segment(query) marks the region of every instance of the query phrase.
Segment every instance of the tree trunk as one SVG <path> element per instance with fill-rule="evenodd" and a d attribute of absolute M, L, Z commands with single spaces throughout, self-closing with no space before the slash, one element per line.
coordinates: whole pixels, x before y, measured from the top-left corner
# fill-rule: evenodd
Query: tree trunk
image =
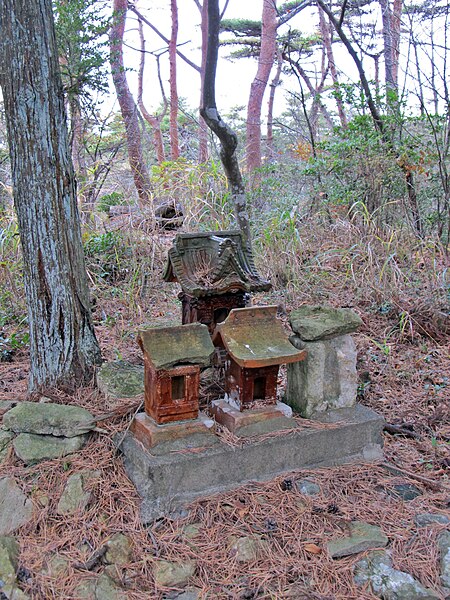
<path fill-rule="evenodd" d="M 201 78 L 200 106 L 202 106 L 203 98 L 204 80 L 207 54 L 208 34 L 208 5 L 207 0 L 204 0 L 201 8 L 201 32 L 202 42 L 201 49 L 202 53 L 201 60 L 201 70 L 200 74 Z M 208 128 L 206 122 L 200 114 L 199 123 L 199 163 L 202 164 L 207 162 L 209 156 L 208 151 Z"/>
<path fill-rule="evenodd" d="M 125 126 L 130 167 L 132 172 L 141 208 L 148 207 L 153 208 L 151 200 L 151 186 L 149 174 L 143 157 L 141 137 L 136 105 L 128 87 L 123 59 L 123 43 L 127 6 L 127 0 L 113 0 L 113 22 L 110 33 L 110 59 L 112 76 Z"/>
<path fill-rule="evenodd" d="M 235 208 L 235 217 L 239 228 L 241 232 L 244 245 L 251 250 L 251 237 L 249 219 L 247 209 L 245 189 L 236 153 L 238 142 L 236 133 L 223 121 L 218 113 L 215 98 L 215 82 L 218 54 L 220 17 L 218 0 L 205 0 L 208 4 L 208 37 L 207 56 L 205 70 L 203 102 L 200 111 L 208 126 L 219 138 L 221 145 L 220 155 L 230 189 Z"/>
<path fill-rule="evenodd" d="M 322 38 L 325 48 L 331 75 L 336 94 L 336 102 L 341 126 L 345 128 L 347 125 L 347 120 L 342 99 L 339 93 L 339 82 L 337 70 L 334 58 L 334 55 L 332 45 L 332 39 L 329 22 L 326 21 L 324 12 L 319 7 L 319 24 Z"/>
<path fill-rule="evenodd" d="M 275 94 L 277 88 L 280 82 L 283 60 L 281 51 L 277 48 L 277 67 L 275 75 L 270 85 L 270 92 L 268 104 L 267 133 L 266 145 L 267 147 L 267 158 L 268 162 L 273 162 L 275 158 L 274 142 L 273 137 L 273 114 Z"/>
<path fill-rule="evenodd" d="M 177 0 L 171 0 L 171 11 L 172 23 L 171 36 L 169 46 L 169 51 L 170 73 L 169 77 L 170 83 L 170 138 L 171 156 L 172 160 L 178 159 L 179 155 L 178 122 L 178 98 L 177 83 L 176 64 L 177 46 L 178 24 L 178 15 Z"/>
<path fill-rule="evenodd" d="M 164 144 L 161 129 L 161 123 L 167 108 L 167 102 L 161 82 L 159 60 L 159 56 L 157 59 L 158 76 L 162 93 L 164 105 L 164 111 L 158 115 L 151 115 L 147 110 L 143 102 L 143 79 L 145 64 L 145 40 L 143 30 L 142 20 L 138 19 L 138 24 L 140 40 L 140 49 L 141 51 L 140 64 L 138 76 L 138 106 L 145 120 L 149 123 L 153 130 L 153 136 L 158 165 L 165 161 L 165 155 Z"/>
<path fill-rule="evenodd" d="M 70 153 L 53 20 L 51 0 L 3 0 L 0 9 L 0 78 L 5 106 L 13 180 L 14 199 L 18 220 L 24 260 L 24 281 L 28 307 L 31 369 L 29 384 L 30 392 L 56 386 L 72 388 L 91 380 L 95 366 L 102 361 L 92 322 L 76 197 L 76 185 Z"/>
<path fill-rule="evenodd" d="M 261 166 L 261 113 L 262 103 L 265 91 L 276 54 L 277 15 L 276 0 L 263 0 L 261 43 L 259 56 L 257 73 L 251 85 L 250 93 L 247 112 L 247 131 L 246 164 L 248 172 L 252 174 L 255 170 Z"/>

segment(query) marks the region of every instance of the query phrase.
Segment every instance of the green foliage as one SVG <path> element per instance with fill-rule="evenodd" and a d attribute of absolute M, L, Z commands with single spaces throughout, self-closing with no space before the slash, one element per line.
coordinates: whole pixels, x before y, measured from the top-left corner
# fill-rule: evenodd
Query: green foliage
<path fill-rule="evenodd" d="M 107 33 L 109 26 L 109 17 L 104 16 L 109 12 L 106 3 L 95 0 L 53 0 L 55 23 L 61 71 L 65 91 L 69 97 L 82 97 L 89 100 L 91 91 L 108 92 L 107 79 Z"/>
<path fill-rule="evenodd" d="M 102 195 L 99 199 L 97 203 L 97 209 L 101 212 L 108 213 L 111 206 L 119 206 L 125 204 L 124 195 L 122 192 L 113 191 L 113 192 L 106 194 Z"/>
<path fill-rule="evenodd" d="M 99 280 L 110 285 L 114 284 L 123 279 L 127 276 L 128 270 L 127 259 L 130 255 L 131 251 L 124 241 L 120 233 L 114 231 L 110 231 L 105 233 L 86 236 L 83 244 L 86 258 L 87 268 L 89 272 Z"/>

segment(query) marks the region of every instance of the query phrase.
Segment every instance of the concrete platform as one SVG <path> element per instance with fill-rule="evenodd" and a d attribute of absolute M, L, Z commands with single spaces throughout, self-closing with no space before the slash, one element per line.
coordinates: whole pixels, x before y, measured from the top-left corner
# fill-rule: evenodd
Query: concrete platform
<path fill-rule="evenodd" d="M 337 424 L 335 428 L 319 429 L 299 429 L 249 443 L 240 448 L 235 448 L 219 443 L 210 448 L 191 451 L 172 452 L 157 456 L 143 446 L 131 433 L 127 433 L 121 446 L 126 470 L 142 498 L 141 517 L 144 523 L 177 510 L 196 498 L 236 488 L 252 481 L 264 481 L 291 471 L 350 463 L 370 462 L 382 459 L 382 430 L 384 422 L 380 416 L 368 408 L 358 405 L 352 408 L 330 411 L 316 418 L 317 421 Z"/>

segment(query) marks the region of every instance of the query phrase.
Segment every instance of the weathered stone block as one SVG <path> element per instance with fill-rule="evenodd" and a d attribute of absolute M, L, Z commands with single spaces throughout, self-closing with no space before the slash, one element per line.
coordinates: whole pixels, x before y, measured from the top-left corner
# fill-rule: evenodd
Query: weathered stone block
<path fill-rule="evenodd" d="M 32 516 L 32 502 L 21 490 L 15 481 L 12 477 L 5 477 L 0 480 L 0 535 L 9 534 L 28 522 Z"/>
<path fill-rule="evenodd" d="M 351 407 L 356 403 L 357 387 L 356 356 L 357 356 L 355 343 L 350 335 L 343 335 L 328 340 L 305 342 L 304 345 L 308 355 L 304 361 L 287 365 L 287 385 L 285 402 L 304 417 L 309 418 L 315 413 L 323 412 L 329 409 L 337 409 Z"/>
<path fill-rule="evenodd" d="M 37 435 L 25 433 L 21 433 L 14 439 L 13 444 L 16 455 L 27 465 L 37 463 L 43 460 L 59 458 L 80 450 L 85 444 L 88 438 L 87 434 L 69 438 L 61 437 L 55 437 L 51 435 Z"/>
<path fill-rule="evenodd" d="M 18 433 L 24 433 L 70 437 L 78 436 L 94 429 L 96 425 L 95 419 L 91 413 L 85 409 L 77 406 L 46 403 L 21 402 L 5 414 L 3 418 L 3 424 L 4 428 Z"/>
<path fill-rule="evenodd" d="M 351 333 L 356 331 L 362 323 L 361 319 L 356 313 L 349 309 L 328 307 L 326 306 L 313 306 L 305 305 L 291 312 L 289 320 L 293 331 L 298 334 L 301 339 L 305 341 L 312 341 L 323 340 Z"/>
<path fill-rule="evenodd" d="M 140 395 L 144 393 L 144 366 L 131 364 L 124 361 L 113 361 L 102 365 L 97 374 L 97 381 L 98 389 L 107 397 L 114 398 L 131 398 Z"/>

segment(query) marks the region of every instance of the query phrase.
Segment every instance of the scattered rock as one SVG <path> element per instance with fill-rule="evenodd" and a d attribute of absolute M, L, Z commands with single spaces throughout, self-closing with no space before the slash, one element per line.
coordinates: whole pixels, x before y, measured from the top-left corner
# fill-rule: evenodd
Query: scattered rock
<path fill-rule="evenodd" d="M 130 538 L 121 533 L 114 534 L 107 543 L 107 550 L 105 556 L 106 562 L 121 567 L 131 561 L 132 548 Z"/>
<path fill-rule="evenodd" d="M 125 361 L 113 361 L 102 365 L 97 374 L 97 384 L 99 389 L 106 397 L 115 398 L 128 398 L 140 395 L 144 393 L 144 366 L 130 364 Z"/>
<path fill-rule="evenodd" d="M 194 575 L 196 564 L 194 561 L 177 562 L 172 562 L 164 560 L 158 560 L 154 566 L 154 573 L 155 581 L 158 586 L 165 587 L 183 586 L 187 584 L 188 580 Z"/>
<path fill-rule="evenodd" d="M 438 544 L 440 555 L 441 579 L 442 585 L 447 588 L 450 593 L 450 531 L 444 531 L 439 535 L 438 540 Z"/>
<path fill-rule="evenodd" d="M 30 597 L 17 587 L 17 583 L 13 583 L 15 584 L 5 586 L 0 589 L 0 593 L 3 595 L 2 598 L 6 598 L 8 600 L 30 600 Z"/>
<path fill-rule="evenodd" d="M 394 484 L 391 489 L 387 489 L 388 494 L 393 497 L 402 499 L 404 501 L 410 501 L 422 494 L 421 490 L 412 484 Z"/>
<path fill-rule="evenodd" d="M 76 587 L 75 593 L 77 600 L 126 600 L 128 595 L 106 574 L 101 574 L 98 578 L 94 579 L 85 580 Z"/>
<path fill-rule="evenodd" d="M 55 437 L 51 435 L 38 435 L 25 433 L 21 433 L 14 439 L 13 444 L 16 455 L 27 465 L 37 463 L 43 460 L 59 458 L 80 450 L 85 444 L 88 438 L 87 434 L 69 438 L 61 437 Z"/>
<path fill-rule="evenodd" d="M 45 566 L 41 572 L 53 578 L 57 578 L 62 576 L 66 574 L 69 568 L 69 560 L 57 553 L 54 553 L 48 560 Z"/>
<path fill-rule="evenodd" d="M 0 579 L 3 585 L 10 585 L 16 582 L 16 575 L 18 566 L 19 546 L 18 542 L 13 537 L 7 536 L 0 536 Z"/>
<path fill-rule="evenodd" d="M 185 591 L 173 597 L 173 600 L 199 600 L 200 596 L 200 590 L 194 588 Z"/>
<path fill-rule="evenodd" d="M 423 527 L 436 524 L 441 524 L 445 525 L 450 523 L 450 519 L 446 515 L 434 513 L 425 513 L 416 516 L 414 520 L 416 525 L 419 527 Z"/>
<path fill-rule="evenodd" d="M 51 435 L 59 437 L 76 437 L 88 432 L 95 428 L 96 424 L 93 415 L 85 409 L 77 406 L 53 404 L 49 403 L 21 402 L 7 412 L 3 419 L 3 424 L 5 428 L 18 433 L 28 433 L 42 435 Z"/>
<path fill-rule="evenodd" d="M 230 541 L 230 550 L 233 557 L 235 557 L 238 562 L 250 562 L 256 560 L 263 546 L 262 540 L 256 536 L 247 536 L 249 537 L 231 538 Z"/>
<path fill-rule="evenodd" d="M 359 521 L 354 521 L 349 524 L 350 535 L 346 537 L 334 539 L 327 543 L 328 552 L 332 558 L 338 558 L 355 554 L 359 552 L 375 548 L 385 547 L 389 540 L 379 527 Z"/>
<path fill-rule="evenodd" d="M 292 311 L 289 319 L 292 330 L 304 341 L 311 341 L 322 340 L 355 332 L 362 324 L 362 320 L 356 313 L 349 309 L 338 309 L 321 305 L 311 306 L 305 305 L 296 310 Z"/>
<path fill-rule="evenodd" d="M 6 457 L 9 447 L 10 442 L 14 438 L 14 434 L 8 431 L 1 429 L 0 430 L 0 463 Z"/>
<path fill-rule="evenodd" d="M 65 488 L 58 503 L 57 509 L 57 513 L 61 515 L 66 515 L 73 514 L 80 510 L 84 510 L 88 504 L 91 498 L 91 492 L 85 490 L 85 486 L 88 481 L 99 476 L 99 472 L 85 471 L 86 472 L 76 473 L 69 477 Z"/>
<path fill-rule="evenodd" d="M 199 535 L 202 525 L 201 523 L 194 523 L 184 526 L 182 531 L 183 533 L 183 537 L 187 538 L 187 539 L 191 540 L 195 538 Z"/>
<path fill-rule="evenodd" d="M 0 401 L 0 416 L 4 415 L 5 413 L 15 406 L 16 406 L 17 402 L 15 401 L 11 401 L 4 400 Z"/>
<path fill-rule="evenodd" d="M 369 554 L 355 565 L 354 573 L 356 585 L 363 586 L 369 584 L 374 594 L 384 600 L 436 600 L 440 597 L 431 590 L 424 587 L 409 574 L 392 568 L 392 562 L 386 551 L 377 551 Z"/>
<path fill-rule="evenodd" d="M 0 479 L 0 535 L 6 535 L 11 533 L 29 521 L 32 516 L 32 502 L 20 489 L 12 477 L 5 477 Z"/>
<path fill-rule="evenodd" d="M 296 486 L 298 491 L 302 494 L 308 496 L 314 496 L 320 494 L 321 490 L 320 486 L 312 481 L 307 479 L 304 479 L 296 481 Z"/>

